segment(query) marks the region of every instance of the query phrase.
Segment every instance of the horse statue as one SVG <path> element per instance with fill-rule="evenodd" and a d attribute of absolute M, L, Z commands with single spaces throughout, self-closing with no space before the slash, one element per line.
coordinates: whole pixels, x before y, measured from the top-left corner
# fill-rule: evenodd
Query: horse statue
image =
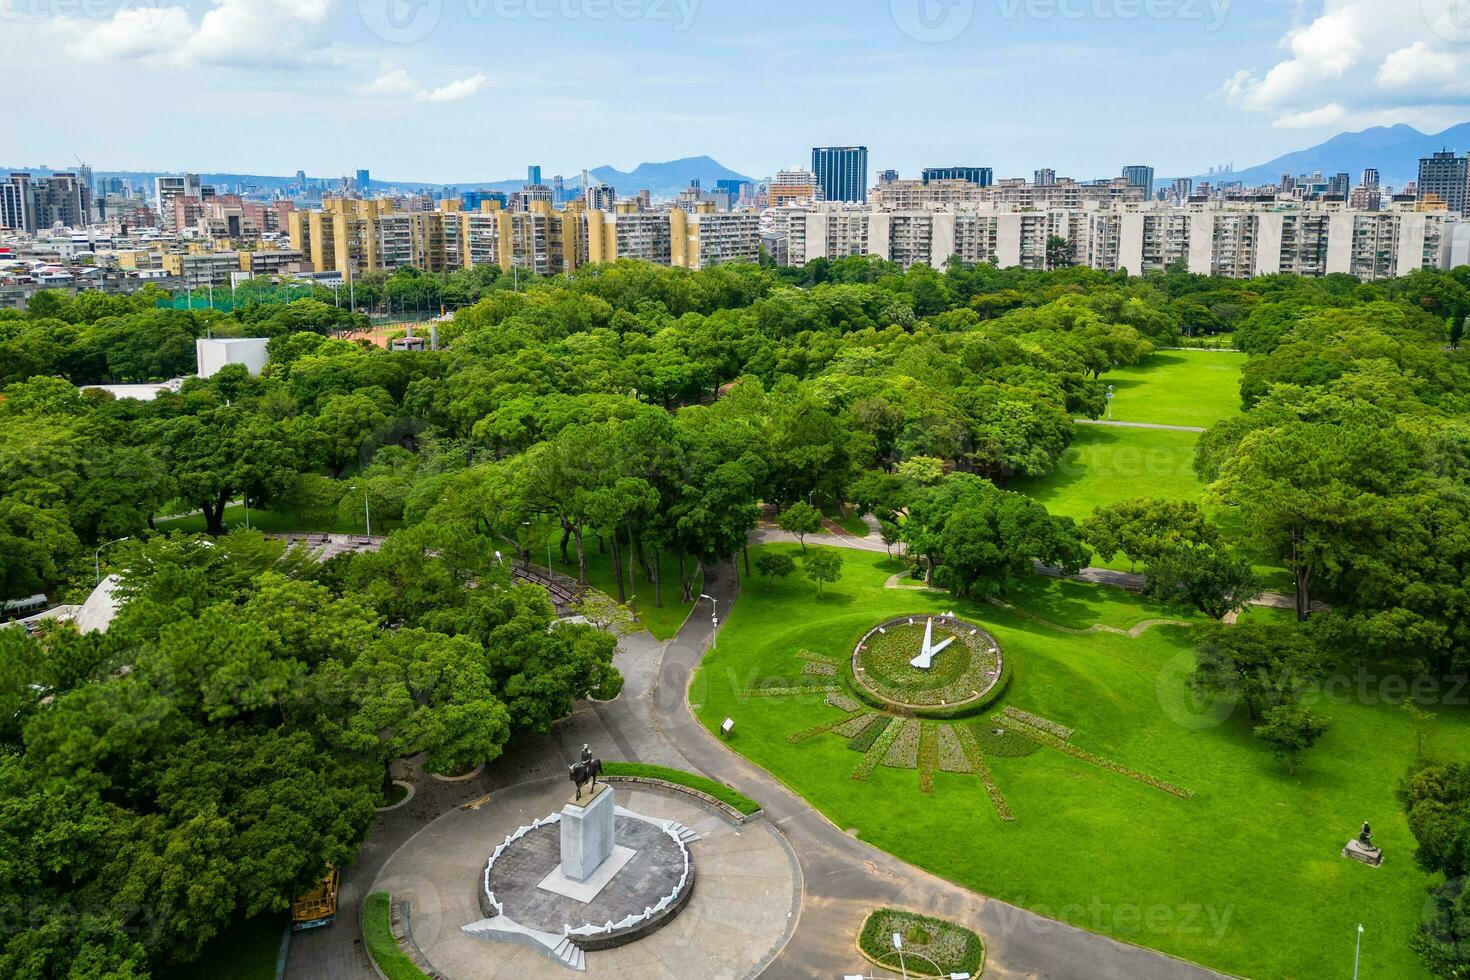
<path fill-rule="evenodd" d="M 602 773 L 602 761 L 592 756 L 589 746 L 584 743 L 581 760 L 569 767 L 569 777 L 576 787 L 576 793 L 575 800 L 580 802 L 583 786 L 590 783 L 590 790 L 595 793 L 597 785 L 597 779 Z"/>

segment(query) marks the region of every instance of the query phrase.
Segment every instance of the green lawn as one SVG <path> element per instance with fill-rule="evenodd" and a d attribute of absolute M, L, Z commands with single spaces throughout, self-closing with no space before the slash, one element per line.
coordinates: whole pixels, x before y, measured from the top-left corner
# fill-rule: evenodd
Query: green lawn
<path fill-rule="evenodd" d="M 1078 426 L 1072 443 L 1052 473 L 1044 477 L 1015 479 L 1006 488 L 1025 493 L 1046 505 L 1052 513 L 1084 520 L 1098 507 L 1137 497 L 1198 500 L 1205 488 L 1192 469 L 1198 434 L 1169 431 L 1089 426 Z"/>
<path fill-rule="evenodd" d="M 1168 351 L 1153 354 L 1138 364 L 1112 372 L 1102 380 L 1115 387 L 1112 419 L 1122 421 L 1201 427 L 1208 427 L 1241 411 L 1239 385 L 1246 355 L 1228 352 L 1194 351 Z"/>
<path fill-rule="evenodd" d="M 960 602 L 939 594 L 883 589 L 897 563 L 847 551 L 845 576 L 819 602 L 810 583 L 797 579 L 748 583 L 715 652 L 708 654 L 690 692 L 700 720 L 712 732 L 726 715 L 736 720 L 732 745 L 819 807 L 837 826 L 926 869 L 981 892 L 1078 925 L 1240 975 L 1281 978 L 1350 976 L 1357 923 L 1368 923 L 1363 952 L 1363 977 L 1423 977 L 1408 942 L 1430 880 L 1414 868 L 1412 837 L 1392 791 L 1413 758 L 1415 735 L 1399 709 L 1341 696 L 1314 705 L 1333 725 L 1295 777 L 1289 776 L 1239 716 L 1212 726 L 1190 710 L 1185 678 L 1192 664 L 1187 627 L 1156 627 L 1136 639 L 1112 634 L 1072 635 L 990 605 Z M 937 772 L 931 795 L 922 794 L 918 771 L 878 767 L 864 782 L 849 778 L 862 758 L 839 736 L 822 734 L 793 745 L 786 736 L 844 717 L 819 694 L 748 697 L 750 686 L 797 686 L 823 680 L 804 675 L 798 650 L 842 661 L 864 629 L 891 615 L 951 609 L 994 632 L 1015 673 L 996 710 L 1012 706 L 1076 729 L 1071 745 L 1194 792 L 1185 800 L 1046 747 L 1026 757 L 987 757 L 1015 821 L 1000 821 L 977 776 Z M 1037 578 L 1006 598 L 1022 610 L 1077 630 L 1099 622 L 1121 628 L 1169 614 L 1122 591 Z M 1446 759 L 1470 754 L 1470 715 L 1443 710 L 1429 751 Z M 1366 818 L 1389 858 L 1374 870 L 1342 859 L 1338 852 Z"/>
<path fill-rule="evenodd" d="M 287 925 L 288 916 L 284 913 L 266 914 L 251 919 L 238 921 L 230 928 L 207 943 L 200 957 L 195 963 L 159 972 L 160 980 L 195 980 L 202 977 L 211 980 L 274 980 L 283 933 Z"/>

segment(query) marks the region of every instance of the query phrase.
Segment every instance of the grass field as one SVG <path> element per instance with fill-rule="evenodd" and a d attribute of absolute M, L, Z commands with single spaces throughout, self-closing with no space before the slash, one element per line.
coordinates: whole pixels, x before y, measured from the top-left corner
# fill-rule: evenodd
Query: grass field
<path fill-rule="evenodd" d="M 1112 372 L 1102 380 L 1115 387 L 1112 419 L 1123 421 L 1201 427 L 1208 427 L 1222 419 L 1241 413 L 1239 385 L 1246 356 L 1238 353 L 1202 351 L 1168 351 L 1155 353 L 1138 364 Z"/>
<path fill-rule="evenodd" d="M 1214 724 L 1192 710 L 1185 679 L 1193 661 L 1186 628 L 1155 627 L 1135 639 L 1111 634 L 1073 635 L 994 606 L 958 602 L 943 595 L 883 588 L 897 563 L 848 551 L 845 576 L 819 601 L 809 583 L 796 579 L 747 585 L 716 650 L 708 654 L 690 692 L 699 719 L 712 731 L 726 715 L 736 720 L 733 746 L 808 799 L 842 829 L 950 880 L 1073 924 L 1241 975 L 1282 978 L 1350 976 L 1357 923 L 1369 923 L 1363 949 L 1363 977 L 1423 977 L 1408 943 L 1430 880 L 1413 865 L 1414 842 L 1393 793 L 1415 754 L 1415 732 L 1405 713 L 1370 696 L 1335 697 L 1313 705 L 1332 725 L 1294 778 L 1273 758 L 1242 715 Z M 997 709 L 1013 706 L 1076 729 L 1073 746 L 1194 791 L 1184 800 L 1051 749 L 988 762 L 1016 820 L 1000 821 L 977 776 L 937 772 L 931 795 L 921 794 L 919 772 L 879 767 L 863 783 L 849 777 L 862 758 L 842 738 L 824 734 L 793 745 L 786 736 L 844 717 L 817 695 L 748 697 L 751 684 L 802 683 L 801 649 L 841 660 L 865 629 L 890 615 L 951 609 L 995 633 L 1015 674 Z M 1006 598 L 1020 609 L 1073 630 L 1100 623 L 1125 629 L 1168 613 L 1122 591 L 1038 578 Z M 1470 716 L 1444 709 L 1439 716 L 1428 754 L 1451 759 L 1470 753 Z M 1374 870 L 1340 858 L 1339 851 L 1366 818 L 1389 859 Z"/>
<path fill-rule="evenodd" d="M 1089 426 L 1077 426 L 1072 443 L 1053 472 L 1045 477 L 1017 479 L 1007 484 L 1007 489 L 1023 492 L 1046 505 L 1052 513 L 1084 520 L 1098 507 L 1137 497 L 1149 496 L 1170 499 L 1198 500 L 1206 488 L 1193 471 L 1193 458 L 1198 435 L 1186 432 Z"/>
<path fill-rule="evenodd" d="M 324 527 L 320 521 L 308 522 L 295 515 L 252 508 L 249 513 L 250 527 L 268 533 L 318 533 L 365 534 L 365 522 L 360 514 L 352 521 L 338 521 Z M 157 530 L 165 533 L 176 530 L 201 534 L 205 529 L 205 518 L 200 514 L 155 520 Z M 227 531 L 246 527 L 245 511 L 243 505 L 233 505 L 225 508 L 224 521 Z M 376 518 L 373 523 L 373 534 L 383 534 L 402 528 L 402 522 L 397 520 L 379 522 Z"/>

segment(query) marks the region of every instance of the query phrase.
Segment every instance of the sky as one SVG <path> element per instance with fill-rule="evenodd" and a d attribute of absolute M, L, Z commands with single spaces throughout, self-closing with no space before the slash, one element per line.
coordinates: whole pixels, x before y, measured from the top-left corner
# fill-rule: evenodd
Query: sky
<path fill-rule="evenodd" d="M 0 0 L 0 43 L 12 106 L 0 144 L 0 165 L 67 167 L 79 157 L 99 170 L 177 170 L 339 176 L 367 167 L 376 179 L 459 183 L 516 177 L 534 162 L 549 174 L 706 154 L 756 178 L 809 162 L 812 145 L 868 145 L 872 170 L 894 168 L 909 177 L 932 165 L 993 166 L 998 176 L 1027 176 L 1043 165 L 1079 178 L 1112 176 L 1125 164 L 1151 163 L 1161 176 L 1193 175 L 1229 161 L 1242 168 L 1347 131 L 1403 122 L 1432 133 L 1470 119 L 1470 0 Z"/>

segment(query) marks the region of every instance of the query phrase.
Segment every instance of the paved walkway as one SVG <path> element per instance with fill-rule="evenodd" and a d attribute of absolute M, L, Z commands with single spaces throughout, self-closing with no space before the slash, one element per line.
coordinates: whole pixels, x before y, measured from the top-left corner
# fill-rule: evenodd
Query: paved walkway
<path fill-rule="evenodd" d="M 834 977 L 868 970 L 854 949 L 854 940 L 865 914 L 881 905 L 908 907 L 970 926 L 988 941 L 987 977 L 1088 978 L 1095 980 L 1167 980 L 1218 977 L 1203 968 L 1068 926 L 970 891 L 926 873 L 845 833 L 769 774 L 738 755 L 694 720 L 686 693 L 694 671 L 712 639 L 712 623 L 700 607 L 666 646 L 644 633 L 625 637 L 615 661 L 626 679 L 622 694 L 612 703 L 583 703 L 548 735 L 520 738 L 472 781 L 447 783 L 413 772 L 418 791 L 408 805 L 379 815 L 356 863 L 344 872 L 339 918 L 335 926 L 298 935 L 292 942 L 285 975 L 292 980 L 372 980 L 374 975 L 362 948 L 358 917 L 362 900 L 397 850 L 449 810 L 478 800 L 489 809 L 516 798 L 509 788 L 566 777 L 566 766 L 576 759 L 584 742 L 598 747 L 603 758 L 654 763 L 705 773 L 762 802 L 769 825 L 784 835 L 798 859 L 803 887 L 801 906 L 794 933 L 760 976 L 767 978 Z M 738 574 L 733 563 L 707 569 L 704 589 L 719 600 L 722 622 L 739 596 Z M 881 542 L 851 537 L 840 544 L 869 551 L 886 552 Z"/>
<path fill-rule="evenodd" d="M 1203 433 L 1208 430 L 1203 427 L 1197 427 L 1162 424 L 1077 418 L 1073 420 L 1075 424 L 1104 427 L 1127 428 L 1193 433 Z"/>
<path fill-rule="evenodd" d="M 781 834 L 761 820 L 742 826 L 688 799 L 672 793 L 617 787 L 617 803 L 641 814 L 679 822 L 702 836 L 690 846 L 696 882 L 688 902 L 675 919 L 649 937 L 618 949 L 588 954 L 586 976 L 593 978 L 656 980 L 754 976 L 784 944 L 800 902 L 801 885 L 796 860 Z M 453 810 L 431 823 L 393 855 L 372 887 L 411 901 L 412 938 L 434 969 L 455 980 L 567 980 L 572 974 L 534 949 L 469 937 L 460 927 L 481 920 L 479 890 L 484 864 L 493 846 L 515 830 L 560 809 L 569 796 L 570 784 L 563 778 L 524 784 L 493 794 L 491 803 L 478 810 Z"/>

